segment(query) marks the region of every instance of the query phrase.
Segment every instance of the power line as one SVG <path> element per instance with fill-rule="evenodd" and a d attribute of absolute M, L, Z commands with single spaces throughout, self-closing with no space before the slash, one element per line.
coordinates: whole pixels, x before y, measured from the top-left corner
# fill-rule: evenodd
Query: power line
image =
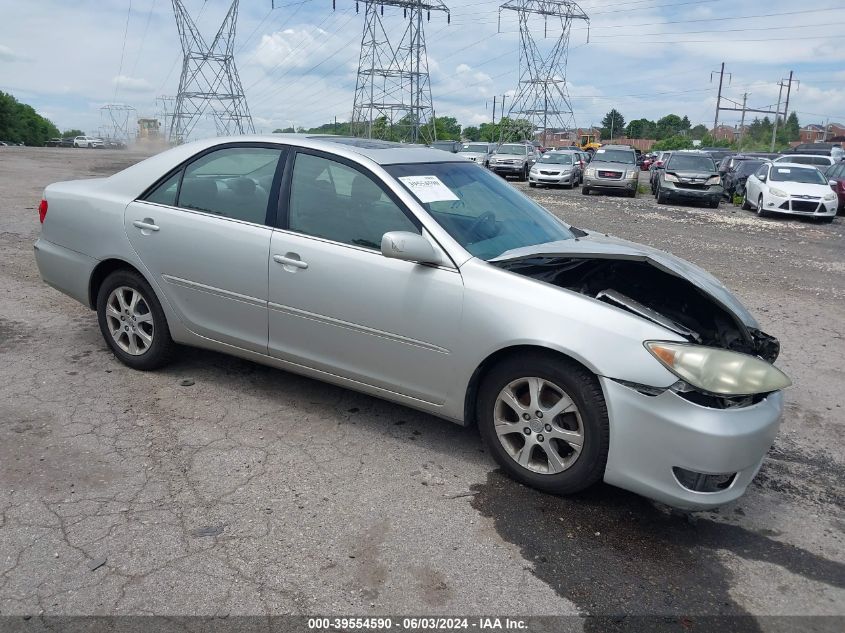
<path fill-rule="evenodd" d="M 123 41 L 118 74 L 115 81 L 115 88 L 113 101 L 117 101 L 117 96 L 121 81 L 123 64 L 128 34 L 128 28 L 131 15 L 132 5 L 131 0 L 129 2 L 125 26 Z"/>

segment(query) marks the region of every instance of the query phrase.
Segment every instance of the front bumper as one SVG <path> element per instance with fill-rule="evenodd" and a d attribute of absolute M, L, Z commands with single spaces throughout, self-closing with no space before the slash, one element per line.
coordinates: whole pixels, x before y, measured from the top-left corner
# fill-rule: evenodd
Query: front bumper
<path fill-rule="evenodd" d="M 541 184 L 564 184 L 569 185 L 574 184 L 577 180 L 576 175 L 574 171 L 553 175 L 547 175 L 540 173 L 530 172 L 528 178 L 530 182 Z"/>
<path fill-rule="evenodd" d="M 767 212 L 809 217 L 827 217 L 836 216 L 838 204 L 838 199 L 827 201 L 817 199 L 810 201 L 804 199 L 775 197 L 771 194 L 765 201 L 765 211 Z M 798 206 L 802 204 L 807 206 Z"/>
<path fill-rule="evenodd" d="M 596 176 L 589 176 L 585 174 L 583 181 L 583 186 L 592 189 L 602 189 L 620 191 L 631 191 L 637 189 L 638 180 L 637 176 L 638 172 L 634 171 L 635 176 L 631 178 L 610 179 L 604 178 L 600 178 Z"/>
<path fill-rule="evenodd" d="M 677 199 L 699 201 L 708 201 L 721 200 L 724 193 L 724 188 L 720 185 L 712 185 L 706 188 L 698 189 L 679 187 L 673 183 L 664 181 L 660 183 L 660 187 L 664 195 L 670 199 Z"/>
<path fill-rule="evenodd" d="M 742 495 L 756 474 L 777 433 L 783 408 L 782 392 L 775 392 L 755 405 L 728 409 L 712 409 L 695 404 L 668 390 L 657 396 L 648 396 L 608 378 L 599 377 L 606 400 L 610 423 L 610 445 L 604 481 L 678 508 L 694 510 L 716 507 L 736 499 Z M 736 473 L 730 484 L 724 489 L 713 492 L 698 492 L 681 485 L 672 468 L 680 468 L 699 473 L 718 475 Z"/>
<path fill-rule="evenodd" d="M 511 175 L 524 173 L 525 168 L 525 164 L 502 164 L 490 162 L 488 168 L 496 173 L 506 174 L 511 174 Z"/>

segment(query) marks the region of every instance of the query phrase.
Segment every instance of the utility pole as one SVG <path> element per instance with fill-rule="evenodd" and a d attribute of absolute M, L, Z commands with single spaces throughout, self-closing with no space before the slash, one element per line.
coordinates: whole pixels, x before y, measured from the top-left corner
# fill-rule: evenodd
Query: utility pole
<path fill-rule="evenodd" d="M 725 64 L 723 61 L 721 64 L 721 68 L 719 72 L 719 83 L 717 99 L 717 103 L 713 129 L 715 135 L 716 128 L 718 127 L 718 122 L 720 106 L 723 83 Z M 711 72 L 711 82 L 712 80 L 713 72 Z"/>
<path fill-rule="evenodd" d="M 791 90 L 791 86 L 793 82 L 793 71 L 790 71 L 788 81 L 786 100 L 784 108 L 784 123 L 787 116 L 788 116 L 790 95 Z"/>
<path fill-rule="evenodd" d="M 492 124 L 495 125 L 496 111 L 497 97 L 498 96 L 494 95 L 493 109 L 492 120 Z"/>
<path fill-rule="evenodd" d="M 779 95 L 776 109 L 775 113 L 775 117 L 773 127 L 772 138 L 770 148 L 770 152 L 774 152 L 775 144 L 776 140 L 776 136 L 778 125 L 778 121 L 780 114 L 780 109 L 782 92 L 784 85 L 782 80 L 779 84 Z"/>
<path fill-rule="evenodd" d="M 741 145 L 744 132 L 744 123 L 746 110 L 746 106 L 748 93 L 747 92 L 743 94 L 742 112 L 739 133 L 739 145 L 741 150 Z"/>

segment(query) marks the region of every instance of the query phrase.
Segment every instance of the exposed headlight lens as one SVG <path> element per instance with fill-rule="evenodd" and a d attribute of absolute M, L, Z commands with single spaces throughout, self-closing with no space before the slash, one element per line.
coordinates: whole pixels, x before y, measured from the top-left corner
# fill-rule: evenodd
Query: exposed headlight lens
<path fill-rule="evenodd" d="M 674 374 L 691 385 L 706 392 L 721 395 L 748 395 L 775 391 L 786 388 L 792 384 L 790 379 L 781 371 L 769 363 L 753 356 L 722 349 L 690 344 L 655 341 L 646 341 L 645 345 L 652 355 Z"/>
<path fill-rule="evenodd" d="M 634 170 L 627 170 L 625 173 L 625 178 L 628 179 L 635 177 L 638 173 Z"/>
<path fill-rule="evenodd" d="M 589 177 L 595 177 L 596 170 L 594 168 L 590 168 L 586 170 L 586 175 Z"/>
<path fill-rule="evenodd" d="M 677 182 L 680 180 L 675 175 L 667 173 L 665 173 L 664 176 L 665 181 L 672 182 Z"/>
<path fill-rule="evenodd" d="M 836 199 L 837 197 L 835 193 L 829 193 L 824 196 L 824 200 L 827 201 L 831 201 Z"/>
<path fill-rule="evenodd" d="M 705 184 L 709 186 L 712 185 L 719 185 L 721 182 L 721 178 L 718 176 L 712 176 L 707 180 Z"/>
<path fill-rule="evenodd" d="M 769 191 L 771 195 L 779 197 L 788 197 L 789 194 L 786 192 L 777 188 L 771 187 L 770 187 Z"/>

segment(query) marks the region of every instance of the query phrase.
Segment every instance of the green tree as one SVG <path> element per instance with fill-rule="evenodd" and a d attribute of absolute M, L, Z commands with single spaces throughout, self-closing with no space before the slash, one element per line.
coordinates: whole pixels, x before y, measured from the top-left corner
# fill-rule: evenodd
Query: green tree
<path fill-rule="evenodd" d="M 655 136 L 659 140 L 667 139 L 673 136 L 679 135 L 679 133 L 687 129 L 682 118 L 675 114 L 669 114 L 660 119 L 656 123 L 656 132 Z M 686 125 L 688 126 L 690 120 L 686 119 Z"/>
<path fill-rule="evenodd" d="M 709 132 L 706 126 L 702 124 L 699 124 L 689 130 L 689 138 L 696 140 L 702 140 L 706 137 L 709 136 Z M 705 146 L 711 146 L 709 145 L 705 144 Z"/>
<path fill-rule="evenodd" d="M 788 117 L 784 125 L 785 139 L 787 142 L 800 140 L 800 126 L 796 111 L 793 111 Z"/>
<path fill-rule="evenodd" d="M 22 142 L 32 146 L 42 146 L 50 137 L 59 137 L 59 130 L 52 122 L 41 116 L 29 105 L 20 103 L 10 94 L 0 91 L 0 139 L 18 143 Z"/>
<path fill-rule="evenodd" d="M 273 129 L 273 133 L 294 133 L 295 131 L 293 127 L 289 127 L 285 128 L 278 128 L 274 130 Z"/>
<path fill-rule="evenodd" d="M 625 130 L 625 120 L 622 114 L 614 108 L 605 115 L 601 122 L 601 135 L 603 139 L 609 139 L 620 136 Z"/>
<path fill-rule="evenodd" d="M 687 137 L 678 135 L 674 135 L 663 139 L 657 142 L 652 148 L 653 151 L 672 150 L 689 149 L 693 147 L 692 140 Z"/>
<path fill-rule="evenodd" d="M 437 140 L 460 140 L 461 136 L 461 126 L 454 117 L 448 117 L 443 116 L 439 117 L 435 117 L 434 120 Z"/>
<path fill-rule="evenodd" d="M 466 139 L 470 141 L 477 141 L 482 140 L 481 133 L 479 128 L 475 126 L 467 126 L 462 129 L 462 136 Z"/>
<path fill-rule="evenodd" d="M 66 130 L 61 133 L 62 138 L 68 138 L 85 135 L 84 131 L 77 129 L 69 129 L 71 130 Z"/>
<path fill-rule="evenodd" d="M 654 138 L 656 130 L 656 124 L 648 119 L 642 118 L 630 122 L 626 129 L 626 136 L 630 139 L 645 139 Z"/>

